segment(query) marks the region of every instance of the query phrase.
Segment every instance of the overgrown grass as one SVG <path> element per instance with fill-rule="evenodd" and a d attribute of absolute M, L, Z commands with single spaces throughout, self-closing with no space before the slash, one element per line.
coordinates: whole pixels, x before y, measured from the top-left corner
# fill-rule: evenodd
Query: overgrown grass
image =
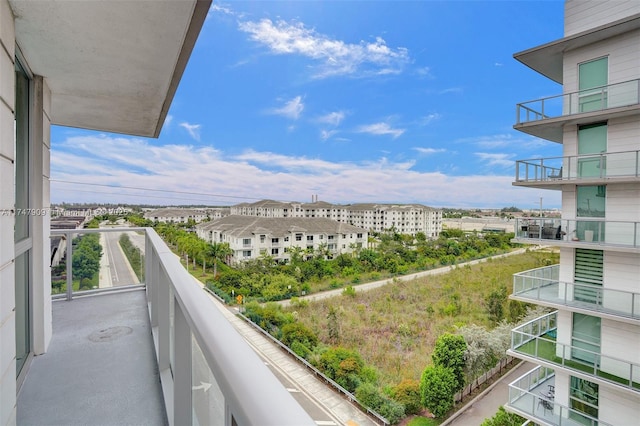
<path fill-rule="evenodd" d="M 546 252 L 528 252 L 521 255 L 516 255 L 471 266 L 456 267 L 451 273 L 418 279 L 408 282 L 396 282 L 368 292 L 358 292 L 353 296 L 345 296 L 304 304 L 295 304 L 287 309 L 296 313 L 297 318 L 316 333 L 322 342 L 328 342 L 327 315 L 331 306 L 337 310 L 339 323 L 339 344 L 346 348 L 358 350 L 366 362 L 380 370 L 382 386 L 393 386 L 403 379 L 419 380 L 422 370 L 431 363 L 430 357 L 436 338 L 446 332 L 455 332 L 457 327 L 473 323 L 484 326 L 492 327 L 485 305 L 486 297 L 495 289 L 504 288 L 511 294 L 513 273 L 519 272 L 557 262 L 557 254 Z"/>
<path fill-rule="evenodd" d="M 428 418 L 422 417 L 415 417 L 407 423 L 407 426 L 436 426 L 440 424 L 440 422 L 435 419 Z"/>

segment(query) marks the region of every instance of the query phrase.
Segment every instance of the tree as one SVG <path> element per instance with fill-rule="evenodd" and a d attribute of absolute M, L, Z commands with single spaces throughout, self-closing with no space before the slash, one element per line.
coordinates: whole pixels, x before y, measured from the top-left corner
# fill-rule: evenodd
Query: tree
<path fill-rule="evenodd" d="M 453 406 L 453 398 L 456 392 L 455 390 L 457 383 L 455 375 L 451 369 L 440 365 L 426 367 L 421 376 L 420 386 L 421 404 L 426 408 L 436 417 L 443 417 Z"/>
<path fill-rule="evenodd" d="M 467 344 L 463 335 L 455 335 L 446 333 L 438 337 L 435 344 L 434 350 L 432 354 L 432 360 L 435 365 L 450 368 L 456 379 L 455 391 L 461 390 L 464 386 L 465 353 L 467 349 Z"/>
<path fill-rule="evenodd" d="M 490 320 L 495 324 L 501 321 L 504 317 L 504 305 L 507 300 L 507 292 L 506 288 L 502 287 L 492 291 L 486 299 L 485 302 L 489 316 Z"/>
<path fill-rule="evenodd" d="M 418 380 L 404 379 L 391 390 L 391 395 L 394 400 L 404 405 L 406 415 L 414 414 L 418 414 L 421 410 L 420 382 Z"/>
<path fill-rule="evenodd" d="M 527 420 L 515 414 L 506 412 L 506 410 L 501 406 L 496 414 L 492 417 L 484 420 L 481 426 L 519 426 L 523 424 Z"/>
<path fill-rule="evenodd" d="M 226 262 L 229 256 L 233 255 L 233 251 L 230 247 L 228 243 L 211 243 L 207 248 L 207 255 L 213 259 L 214 269 L 214 277 L 217 276 L 217 262 L 220 261 Z"/>

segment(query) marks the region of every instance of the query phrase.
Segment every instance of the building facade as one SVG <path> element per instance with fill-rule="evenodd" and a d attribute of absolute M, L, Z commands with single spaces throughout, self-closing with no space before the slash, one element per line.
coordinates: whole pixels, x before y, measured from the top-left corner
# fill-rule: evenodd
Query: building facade
<path fill-rule="evenodd" d="M 517 161 L 515 185 L 562 191 L 562 219 L 527 218 L 516 221 L 516 242 L 553 244 L 560 248 L 560 264 L 515 274 L 512 298 L 548 307 L 551 312 L 513 330 L 509 354 L 537 364 L 536 368 L 511 384 L 506 408 L 538 424 L 635 425 L 640 417 L 640 44 L 640 1 L 596 1 L 570 0 L 565 3 L 565 32 L 563 38 L 516 54 L 516 59 L 562 86 L 562 95 L 518 104 L 516 130 L 561 144 L 562 152 L 557 158 Z"/>
<path fill-rule="evenodd" d="M 429 238 L 437 238 L 442 230 L 442 211 L 426 206 L 418 204 L 386 204 L 366 203 L 346 205 L 340 205 L 319 201 L 314 199 L 313 203 L 283 202 L 268 200 L 264 200 L 253 203 L 242 203 L 231 207 L 231 214 L 264 217 L 284 217 L 328 218 L 335 221 L 348 224 L 375 232 L 384 232 L 392 229 L 399 233 L 413 235 L 422 232 Z"/>
<path fill-rule="evenodd" d="M 325 218 L 281 218 L 232 215 L 224 218 L 200 224 L 196 226 L 197 235 L 202 239 L 211 243 L 228 243 L 233 252 L 232 261 L 236 262 L 254 259 L 267 255 L 280 262 L 289 262 L 292 249 L 299 248 L 303 256 L 321 253 L 328 258 L 343 253 L 352 253 L 367 246 L 368 234 L 367 230 Z"/>
<path fill-rule="evenodd" d="M 144 213 L 144 218 L 152 221 L 164 223 L 187 223 L 190 219 L 198 223 L 208 219 L 210 217 L 207 212 L 203 209 L 175 208 L 161 208 Z"/>

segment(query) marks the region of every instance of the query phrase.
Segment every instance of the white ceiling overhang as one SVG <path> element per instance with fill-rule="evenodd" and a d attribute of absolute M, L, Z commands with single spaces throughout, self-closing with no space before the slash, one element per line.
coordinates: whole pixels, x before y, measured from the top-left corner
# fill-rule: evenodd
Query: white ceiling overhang
<path fill-rule="evenodd" d="M 59 0 L 9 0 L 15 19 L 16 43 L 32 74 L 43 76 L 51 92 L 51 124 L 152 137 L 158 136 L 194 45 L 206 17 L 211 0 L 85 0 L 81 1 Z"/>
<path fill-rule="evenodd" d="M 640 28 L 640 15 L 636 14 L 618 21 L 607 24 L 536 47 L 515 54 L 514 58 L 538 72 L 558 83 L 563 84 L 563 56 L 565 52 L 575 49 Z"/>

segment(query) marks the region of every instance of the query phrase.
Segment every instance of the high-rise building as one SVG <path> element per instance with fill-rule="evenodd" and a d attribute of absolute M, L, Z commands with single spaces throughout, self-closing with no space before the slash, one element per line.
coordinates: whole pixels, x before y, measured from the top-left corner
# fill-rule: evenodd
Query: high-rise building
<path fill-rule="evenodd" d="M 507 409 L 541 425 L 636 425 L 640 420 L 640 39 L 640 1 L 598 1 L 570 0 L 565 3 L 564 38 L 515 54 L 516 59 L 562 86 L 562 94 L 517 105 L 517 130 L 560 144 L 562 151 L 557 157 L 517 161 L 515 186 L 562 191 L 562 219 L 526 218 L 516 220 L 516 242 L 557 245 L 560 251 L 560 264 L 515 274 L 512 298 L 548 307 L 551 312 L 513 330 L 509 354 L 539 365 L 510 385 Z"/>

